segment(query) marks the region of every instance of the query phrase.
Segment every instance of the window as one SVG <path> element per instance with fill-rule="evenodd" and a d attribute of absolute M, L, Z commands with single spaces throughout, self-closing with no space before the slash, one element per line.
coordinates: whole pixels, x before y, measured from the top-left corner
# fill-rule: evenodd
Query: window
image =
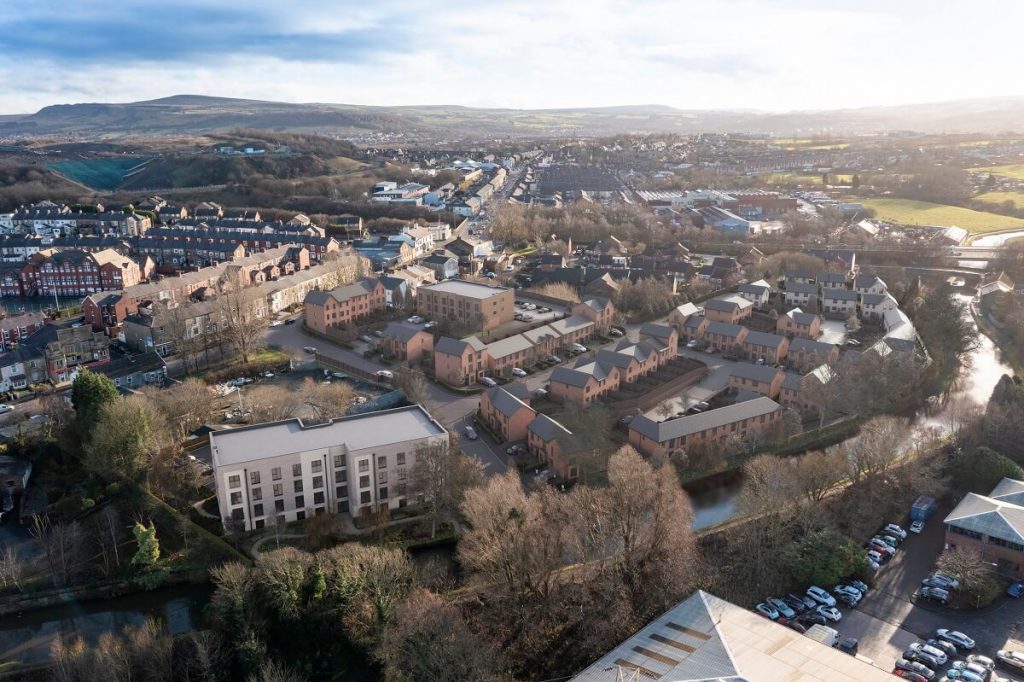
<path fill-rule="evenodd" d="M 314 476 L 312 482 L 314 489 L 318 488 L 322 488 L 324 484 L 323 481 L 323 476 Z"/>
<path fill-rule="evenodd" d="M 250 473 L 250 485 L 260 485 L 260 471 L 254 471 Z"/>
<path fill-rule="evenodd" d="M 240 492 L 232 492 L 230 495 L 230 505 L 237 505 L 242 503 L 242 496 Z"/>
<path fill-rule="evenodd" d="M 362 488 L 368 487 L 370 484 L 370 477 L 365 475 L 359 477 L 359 487 Z"/>
<path fill-rule="evenodd" d="M 306 518 L 306 516 L 305 511 L 297 511 L 296 514 L 296 519 L 298 520 L 302 520 Z"/>
<path fill-rule="evenodd" d="M 406 480 L 406 471 L 405 467 L 401 467 L 403 468 L 399 468 L 397 473 L 398 475 L 398 481 L 402 481 Z"/>
<path fill-rule="evenodd" d="M 311 462 L 311 471 L 314 473 L 320 473 L 322 470 L 322 461 L 318 460 L 314 460 L 316 461 Z"/>
<path fill-rule="evenodd" d="M 296 463 L 298 464 L 294 464 L 292 468 L 294 477 L 298 477 L 302 475 L 302 467 L 301 463 Z"/>
<path fill-rule="evenodd" d="M 298 508 L 303 508 L 304 506 L 304 496 L 302 495 L 296 495 L 295 498 L 295 507 Z"/>
<path fill-rule="evenodd" d="M 276 467 L 272 469 L 272 479 L 275 480 L 280 480 L 282 476 L 280 467 Z"/>
<path fill-rule="evenodd" d="M 275 511 L 278 512 L 284 512 L 285 510 L 284 505 L 284 501 L 280 499 L 276 500 L 275 501 Z"/>
<path fill-rule="evenodd" d="M 253 516 L 264 516 L 264 509 L 263 504 L 253 504 Z"/>
<path fill-rule="evenodd" d="M 388 499 L 388 489 L 387 487 L 383 487 L 379 489 L 379 499 L 384 500 Z"/>
<path fill-rule="evenodd" d="M 336 491 L 336 497 L 340 498 L 344 498 L 348 496 L 348 488 L 345 484 L 341 486 L 337 486 Z"/>
<path fill-rule="evenodd" d="M 303 491 L 303 482 L 301 479 L 293 481 L 293 492 L 298 493 Z"/>
<path fill-rule="evenodd" d="M 366 473 L 369 469 L 369 461 L 364 459 L 358 462 L 358 469 L 360 473 Z"/>
<path fill-rule="evenodd" d="M 381 484 L 386 484 L 387 482 L 387 472 L 379 472 L 378 477 L 378 483 Z"/>
<path fill-rule="evenodd" d="M 251 500 L 257 501 L 262 499 L 262 492 L 261 488 L 253 488 L 251 491 Z"/>
<path fill-rule="evenodd" d="M 324 504 L 324 492 L 314 492 L 314 504 Z"/>
<path fill-rule="evenodd" d="M 277 484 L 273 484 L 273 494 L 275 497 L 279 497 L 283 495 L 283 485 L 279 483 Z"/>
<path fill-rule="evenodd" d="M 335 468 L 342 468 L 346 466 L 345 459 L 344 455 L 335 455 L 333 459 Z"/>
<path fill-rule="evenodd" d="M 404 482 L 397 485 L 397 496 L 404 497 L 407 493 L 407 486 Z"/>
<path fill-rule="evenodd" d="M 335 483 L 342 483 L 347 482 L 347 470 L 344 469 L 335 471 Z"/>
<path fill-rule="evenodd" d="M 370 503 L 371 499 L 371 493 L 368 491 L 364 491 L 360 493 L 360 504 L 366 504 Z"/>
<path fill-rule="evenodd" d="M 337 503 L 338 513 L 347 513 L 349 510 L 349 504 L 347 500 L 345 501 L 340 501 Z"/>
<path fill-rule="evenodd" d="M 396 454 L 396 464 L 399 466 L 404 466 L 406 457 L 404 452 L 400 452 Z"/>
<path fill-rule="evenodd" d="M 240 475 L 230 475 L 228 479 L 230 489 L 231 488 L 239 488 L 241 484 L 240 483 Z"/>
<path fill-rule="evenodd" d="M 377 465 L 378 469 L 382 469 L 387 467 L 387 456 L 377 456 Z"/>
<path fill-rule="evenodd" d="M 265 527 L 265 520 L 261 519 L 260 519 L 255 522 L 255 528 L 257 529 L 261 529 Z"/>

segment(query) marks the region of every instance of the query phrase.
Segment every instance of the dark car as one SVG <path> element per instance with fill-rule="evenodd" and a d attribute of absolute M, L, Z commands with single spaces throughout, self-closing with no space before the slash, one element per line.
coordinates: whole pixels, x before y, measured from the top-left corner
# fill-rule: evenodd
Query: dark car
<path fill-rule="evenodd" d="M 802 602 L 807 610 L 814 610 L 818 604 L 810 597 L 806 595 L 801 595 L 790 593 L 787 596 L 788 599 L 794 599 Z"/>
<path fill-rule="evenodd" d="M 859 643 L 857 639 L 852 637 L 847 637 L 840 641 L 837 646 L 839 650 L 852 656 L 857 656 L 859 648 Z"/>
<path fill-rule="evenodd" d="M 955 658 L 958 654 L 957 648 L 952 644 L 946 641 L 932 638 L 926 641 L 927 645 L 943 651 L 949 659 Z"/>
<path fill-rule="evenodd" d="M 806 612 L 808 607 L 802 600 L 794 595 L 790 594 L 783 597 L 783 601 L 799 614 Z"/>
<path fill-rule="evenodd" d="M 289 318 L 284 321 L 284 324 L 289 325 L 297 323 L 295 318 Z"/>
<path fill-rule="evenodd" d="M 783 618 L 780 618 L 777 622 L 801 634 L 806 634 L 807 628 L 796 620 Z"/>
<path fill-rule="evenodd" d="M 806 626 L 814 625 L 815 624 L 826 625 L 830 623 L 830 621 L 822 615 L 816 612 L 811 612 L 799 616 L 797 621 Z"/>
<path fill-rule="evenodd" d="M 922 650 L 908 650 L 903 653 L 903 658 L 910 661 L 916 661 L 934 670 L 940 668 L 943 664 L 934 656 Z"/>

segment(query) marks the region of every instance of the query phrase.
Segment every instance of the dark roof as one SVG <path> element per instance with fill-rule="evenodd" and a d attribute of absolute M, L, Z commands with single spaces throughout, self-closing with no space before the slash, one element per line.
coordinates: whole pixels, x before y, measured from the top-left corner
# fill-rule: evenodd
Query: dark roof
<path fill-rule="evenodd" d="M 859 297 L 858 292 L 846 289 L 828 288 L 822 289 L 822 298 L 843 301 L 857 301 Z"/>
<path fill-rule="evenodd" d="M 635 431 L 660 443 L 665 443 L 671 440 L 728 424 L 745 419 L 775 412 L 781 408 L 779 404 L 767 397 L 754 399 L 711 410 L 695 415 L 678 418 L 663 422 L 657 422 L 643 415 L 635 417 L 629 425 L 630 431 Z"/>
<path fill-rule="evenodd" d="M 138 373 L 146 373 L 163 371 L 166 366 L 164 359 L 154 351 L 149 351 L 136 355 L 117 355 L 112 352 L 110 361 L 89 367 L 94 371 L 112 379 L 124 377 Z"/>
<path fill-rule="evenodd" d="M 531 422 L 528 426 L 528 430 L 536 435 L 543 441 L 548 442 L 561 435 L 571 435 L 568 429 L 546 415 L 542 414 L 538 414 Z"/>
<path fill-rule="evenodd" d="M 705 333 L 710 334 L 714 334 L 728 336 L 738 336 L 744 328 L 742 325 L 714 321 L 710 321 Z"/>
<path fill-rule="evenodd" d="M 660 339 L 666 339 L 670 337 L 673 330 L 673 328 L 666 324 L 660 324 L 652 322 L 649 322 L 642 325 L 639 331 L 640 334 L 654 337 Z"/>
<path fill-rule="evenodd" d="M 746 337 L 745 343 L 771 347 L 777 347 L 784 341 L 786 337 L 776 334 L 751 330 Z"/>
<path fill-rule="evenodd" d="M 413 338 L 419 333 L 428 333 L 420 326 L 413 325 L 405 322 L 389 322 L 384 331 L 384 336 L 401 340 L 404 344 Z"/>
<path fill-rule="evenodd" d="M 832 344 L 812 340 L 801 337 L 797 337 L 791 341 L 789 351 L 792 353 L 802 351 L 814 352 L 826 355 L 831 352 L 836 347 Z"/>
<path fill-rule="evenodd" d="M 818 288 L 816 284 L 800 282 L 787 282 L 785 291 L 790 293 L 811 294 L 817 294 Z"/>
<path fill-rule="evenodd" d="M 497 411 L 506 416 L 511 416 L 522 409 L 532 409 L 527 405 L 518 396 L 514 395 L 503 386 L 491 387 L 485 391 L 491 404 Z"/>
<path fill-rule="evenodd" d="M 732 376 L 753 380 L 758 382 L 769 383 L 773 382 L 782 371 L 772 366 L 740 362 L 734 364 L 730 374 Z"/>

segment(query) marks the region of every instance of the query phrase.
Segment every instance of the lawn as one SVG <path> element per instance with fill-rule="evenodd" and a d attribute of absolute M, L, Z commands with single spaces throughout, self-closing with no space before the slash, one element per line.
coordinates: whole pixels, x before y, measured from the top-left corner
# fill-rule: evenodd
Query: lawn
<path fill-rule="evenodd" d="M 1024 227 L 1024 219 L 1010 217 L 958 207 L 906 199 L 884 198 L 880 199 L 859 199 L 865 206 L 875 209 L 878 218 L 908 225 L 933 226 L 959 226 L 974 234 Z"/>
<path fill-rule="evenodd" d="M 988 173 L 1019 180 L 1024 180 L 1024 164 L 1011 164 L 1009 165 L 971 168 L 967 170 L 971 172 Z"/>
<path fill-rule="evenodd" d="M 126 172 L 144 162 L 146 159 L 134 158 L 118 158 L 64 161 L 50 164 L 49 168 L 73 180 L 99 190 L 108 190 L 116 188 L 123 180 Z"/>
<path fill-rule="evenodd" d="M 1001 204 L 1007 201 L 1013 201 L 1017 207 L 1024 207 L 1024 192 L 1002 191 L 994 191 L 977 195 L 974 199 L 978 201 L 990 203 Z"/>

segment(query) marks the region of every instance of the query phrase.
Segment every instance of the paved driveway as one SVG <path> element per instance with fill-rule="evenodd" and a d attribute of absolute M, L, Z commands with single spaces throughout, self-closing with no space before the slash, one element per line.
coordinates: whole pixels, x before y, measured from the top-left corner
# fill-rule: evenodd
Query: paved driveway
<path fill-rule="evenodd" d="M 688 388 L 678 396 L 665 402 L 669 404 L 673 414 L 684 411 L 698 402 L 707 401 L 728 387 L 730 375 L 737 362 L 723 359 L 720 353 L 710 354 L 683 347 L 678 350 L 678 356 L 691 358 L 704 363 L 708 364 L 708 373 L 700 382 Z M 663 419 L 660 411 L 662 403 L 644 413 L 648 417 L 655 420 Z"/>

